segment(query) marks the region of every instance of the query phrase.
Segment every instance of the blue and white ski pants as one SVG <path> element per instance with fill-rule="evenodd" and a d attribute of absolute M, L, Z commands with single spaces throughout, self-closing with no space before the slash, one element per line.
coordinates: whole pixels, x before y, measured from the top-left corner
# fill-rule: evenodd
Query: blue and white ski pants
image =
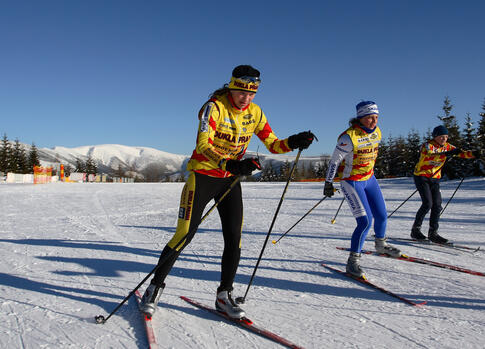
<path fill-rule="evenodd" d="M 351 251 L 360 253 L 363 247 L 366 237 L 374 219 L 374 229 L 376 238 L 381 238 L 385 237 L 387 221 L 387 214 L 385 202 L 381 191 L 374 174 L 371 178 L 365 181 L 357 181 L 345 180 L 341 181 L 341 187 L 347 202 L 357 222 L 357 226 L 353 233 L 351 241 Z"/>

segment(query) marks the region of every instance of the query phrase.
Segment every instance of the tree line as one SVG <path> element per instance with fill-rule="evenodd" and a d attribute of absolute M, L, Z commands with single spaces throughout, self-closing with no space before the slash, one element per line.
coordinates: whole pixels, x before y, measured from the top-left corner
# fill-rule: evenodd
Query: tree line
<path fill-rule="evenodd" d="M 34 166 L 40 166 L 40 163 L 37 148 L 33 142 L 28 153 L 23 145 L 16 139 L 13 144 L 9 141 L 5 133 L 0 143 L 0 172 L 6 173 L 11 172 L 22 174 L 32 174 L 33 172 Z"/>
<path fill-rule="evenodd" d="M 428 130 L 423 134 L 412 128 L 406 136 L 402 136 L 383 138 L 380 143 L 378 156 L 374 170 L 377 178 L 402 177 L 409 177 L 413 175 L 415 166 L 419 159 L 421 145 L 432 138 L 432 130 Z M 479 114 L 479 120 L 475 125 L 469 112 L 465 117 L 463 127 L 459 126 L 457 119 L 453 112 L 453 106 L 450 99 L 447 95 L 443 100 L 442 114 L 437 116 L 438 121 L 449 130 L 449 143 L 463 150 L 485 150 L 485 98 L 482 106 L 482 110 Z M 484 154 L 482 153 L 481 158 L 475 160 L 461 159 L 456 157 L 452 158 L 442 170 L 444 176 L 450 179 L 472 176 L 485 176 L 485 169 L 483 164 Z M 292 178 L 296 180 L 315 179 L 324 179 L 328 165 L 328 161 L 323 155 L 321 160 L 305 165 L 298 165 Z M 270 163 L 264 167 L 258 180 L 263 181 L 286 181 L 289 175 L 290 165 L 286 162 L 282 165 L 277 167 Z"/>
<path fill-rule="evenodd" d="M 413 128 L 406 136 L 402 136 L 383 138 L 379 148 L 379 153 L 375 167 L 376 178 L 401 177 L 407 177 L 412 176 L 420 155 L 419 151 L 422 144 L 432 138 L 430 129 L 421 134 Z M 450 99 L 447 95 L 443 100 L 442 113 L 436 117 L 449 131 L 449 142 L 460 149 L 467 150 L 485 150 L 485 99 L 484 99 L 478 122 L 473 122 L 470 113 L 466 114 L 463 126 L 459 126 L 457 119 L 453 112 L 453 106 Z M 33 167 L 40 165 L 37 149 L 33 142 L 28 153 L 17 138 L 12 144 L 5 133 L 0 143 L 0 172 L 33 173 Z M 443 175 L 451 179 L 472 176 L 485 176 L 485 169 L 483 164 L 484 154 L 482 153 L 481 159 L 472 161 L 458 158 L 452 158 L 443 169 Z M 324 179 L 328 166 L 328 156 L 322 155 L 321 160 L 310 162 L 301 161 L 295 169 L 292 179 L 296 180 Z M 259 176 L 255 177 L 245 177 L 249 181 L 287 181 L 292 165 L 286 160 L 283 164 L 269 161 L 264 166 Z M 142 171 L 143 181 L 171 181 L 163 164 L 153 164 Z M 74 169 L 66 163 L 65 170 L 67 176 L 72 170 L 76 172 L 97 173 L 97 167 L 94 160 L 89 155 L 87 160 L 76 159 L 76 165 Z M 114 172 L 122 177 L 125 171 L 120 167 Z M 175 181 L 184 181 L 183 172 Z"/>

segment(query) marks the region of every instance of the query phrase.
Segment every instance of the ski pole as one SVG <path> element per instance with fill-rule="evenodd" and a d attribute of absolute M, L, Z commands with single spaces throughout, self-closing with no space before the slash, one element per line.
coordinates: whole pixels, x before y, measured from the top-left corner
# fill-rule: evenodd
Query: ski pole
<path fill-rule="evenodd" d="M 336 218 L 340 210 L 345 199 L 345 197 L 344 197 L 341 202 L 339 206 L 335 215 L 331 221 L 331 224 L 335 224 L 336 220 Z"/>
<path fill-rule="evenodd" d="M 406 199 L 391 213 L 386 217 L 389 218 L 402 206 L 418 191 L 417 189 Z M 431 178 L 433 178 L 444 166 L 448 160 L 449 158 L 447 157 L 443 163 L 430 177 Z"/>
<path fill-rule="evenodd" d="M 324 200 L 327 198 L 326 196 L 321 199 L 305 214 L 290 228 L 277 240 L 273 240 L 272 243 L 275 244 L 277 243 L 288 233 L 301 221 L 314 209 Z"/>
<path fill-rule="evenodd" d="M 406 199 L 391 213 L 386 217 L 389 218 L 402 206 L 418 191 L 417 189 Z"/>
<path fill-rule="evenodd" d="M 445 206 L 441 211 L 440 214 L 440 218 L 441 216 L 447 207 L 450 202 L 453 198 L 456 193 L 463 182 L 465 178 L 466 177 L 463 177 L 455 190 L 450 198 L 447 202 Z"/>
<path fill-rule="evenodd" d="M 283 192 L 281 197 L 276 211 L 269 229 L 259 256 L 251 277 L 244 295 L 243 297 L 237 297 L 236 302 L 240 304 L 245 304 L 245 299 L 248 293 L 250 287 L 252 283 L 263 254 L 265 248 L 272 230 L 274 224 L 281 206 L 286 192 L 299 159 L 302 149 L 299 149 L 293 165 L 290 172 Z"/>
<path fill-rule="evenodd" d="M 220 203 L 229 193 L 240 180 L 240 176 L 237 176 L 226 191 L 223 194 L 205 214 L 201 219 L 199 223 L 190 231 L 186 234 L 181 239 L 176 245 L 165 257 L 162 261 L 158 263 L 152 271 L 129 293 L 107 317 L 105 317 L 102 315 L 95 316 L 95 321 L 99 324 L 103 324 L 115 313 L 116 313 L 121 306 L 141 287 L 152 274 L 156 272 L 160 265 L 167 261 L 175 252 L 185 242 L 186 238 L 189 234 L 193 233 L 197 230 L 199 226 L 209 215 Z"/>

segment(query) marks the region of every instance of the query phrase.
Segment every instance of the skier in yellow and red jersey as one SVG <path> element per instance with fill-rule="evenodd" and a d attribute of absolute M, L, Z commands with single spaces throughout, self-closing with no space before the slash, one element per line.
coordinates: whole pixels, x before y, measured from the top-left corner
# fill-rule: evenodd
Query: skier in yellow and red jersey
<path fill-rule="evenodd" d="M 414 176 L 414 181 L 417 189 L 421 197 L 422 204 L 418 210 L 415 219 L 411 232 L 411 238 L 418 240 L 425 240 L 426 236 L 421 231 L 421 226 L 426 214 L 431 210 L 429 224 L 428 239 L 433 242 L 443 244 L 449 241 L 438 234 L 439 223 L 439 219 L 442 208 L 441 205 L 442 201 L 440 187 L 441 170 L 448 156 L 457 156 L 461 158 L 471 159 L 476 157 L 472 151 L 463 151 L 447 142 L 448 138 L 448 131 L 445 126 L 439 125 L 432 130 L 432 139 L 421 146 L 420 153 L 420 158 L 415 167 Z"/>
<path fill-rule="evenodd" d="M 256 135 L 271 153 L 285 153 L 297 149 L 307 149 L 315 137 L 310 131 L 301 132 L 281 140 L 276 137 L 260 107 L 252 102 L 261 82 L 259 71 L 248 65 L 241 65 L 234 68 L 229 84 L 213 92 L 208 102 L 204 104 L 199 113 L 199 125 L 195 149 L 186 167 L 190 173 L 181 195 L 177 227 L 174 235 L 162 251 L 156 272 L 142 299 L 142 311 L 149 317 L 155 312 L 159 298 L 165 286 L 164 281 L 184 247 L 188 245 L 194 236 L 201 219 L 204 208 L 213 199 L 218 201 L 237 177 L 251 175 L 253 171 L 260 168 L 257 158 L 243 158 L 252 136 Z M 221 279 L 216 298 L 216 309 L 234 318 L 241 318 L 246 314 L 233 300 L 231 294 L 234 279 L 239 263 L 241 247 L 241 236 L 243 220 L 243 209 L 241 187 L 239 181 L 222 200 L 217 207 L 221 221 L 224 244 L 221 266 Z"/>

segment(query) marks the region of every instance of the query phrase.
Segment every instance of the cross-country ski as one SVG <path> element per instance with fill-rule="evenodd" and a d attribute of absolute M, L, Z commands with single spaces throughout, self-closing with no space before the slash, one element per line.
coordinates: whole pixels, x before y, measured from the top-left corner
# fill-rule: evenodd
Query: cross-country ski
<path fill-rule="evenodd" d="M 180 298 L 189 303 L 199 308 L 221 317 L 234 324 L 236 324 L 250 331 L 282 345 L 286 347 L 295 349 L 302 348 L 277 334 L 253 323 L 253 321 L 246 317 L 239 319 L 231 318 L 226 314 L 204 304 L 184 296 L 180 296 Z"/>
<path fill-rule="evenodd" d="M 394 259 L 432 266 L 456 271 L 473 275 L 481 276 L 485 276 L 485 273 L 457 266 L 430 260 L 420 258 L 406 255 L 404 254 L 400 257 L 394 258 L 384 254 L 380 254 L 375 251 L 366 250 L 362 250 L 361 253 Z M 341 247 L 337 247 L 337 249 L 347 251 L 348 249 Z"/>

